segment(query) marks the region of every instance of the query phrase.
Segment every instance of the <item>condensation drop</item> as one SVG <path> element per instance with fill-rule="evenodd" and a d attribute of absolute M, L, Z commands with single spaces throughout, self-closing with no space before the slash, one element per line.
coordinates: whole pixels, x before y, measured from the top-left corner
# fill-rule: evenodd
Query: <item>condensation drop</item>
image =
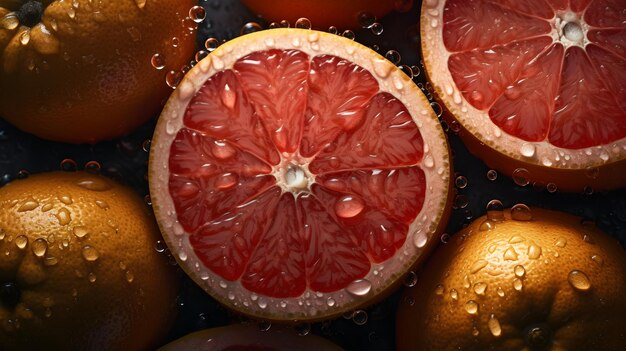
<path fill-rule="evenodd" d="M 48 244 L 46 240 L 42 238 L 39 238 L 32 242 L 31 248 L 34 255 L 38 257 L 43 257 L 46 253 L 48 248 Z"/>
<path fill-rule="evenodd" d="M 501 326 L 498 320 L 495 316 L 494 314 L 491 314 L 489 319 L 488 322 L 488 327 L 492 335 L 496 337 L 500 336 L 502 331 Z"/>
<path fill-rule="evenodd" d="M 357 325 L 362 325 L 366 324 L 368 319 L 368 315 L 366 311 L 362 310 L 358 310 L 356 311 L 355 311 L 352 317 L 353 322 Z"/>
<path fill-rule="evenodd" d="M 514 273 L 517 277 L 521 277 L 520 278 L 524 276 L 526 272 L 524 267 L 521 265 L 516 265 L 514 268 Z"/>
<path fill-rule="evenodd" d="M 501 201 L 495 199 L 490 201 L 489 202 L 486 207 L 487 214 L 487 218 L 492 221 L 501 221 L 505 219 L 503 209 L 504 211 L 504 207 Z"/>
<path fill-rule="evenodd" d="M 92 262 L 96 261 L 99 257 L 99 253 L 98 252 L 94 247 L 87 245 L 85 246 L 84 246 L 82 250 L 82 254 L 83 258 L 87 261 Z"/>
<path fill-rule="evenodd" d="M 371 290 L 372 286 L 372 284 L 369 280 L 365 279 L 360 279 L 354 281 L 347 286 L 346 291 L 351 294 L 357 296 L 364 296 L 368 294 Z"/>
<path fill-rule="evenodd" d="M 520 221 L 529 221 L 533 219 L 532 211 L 527 205 L 523 204 L 515 204 L 511 209 L 511 217 L 513 220 Z"/>
<path fill-rule="evenodd" d="M 591 287 L 591 283 L 588 277 L 584 272 L 577 270 L 571 270 L 568 275 L 568 281 L 573 288 L 580 291 L 588 291 Z"/>
<path fill-rule="evenodd" d="M 470 300 L 466 302 L 465 306 L 465 310 L 470 314 L 474 315 L 478 313 L 478 304 L 477 302 L 473 300 Z"/>

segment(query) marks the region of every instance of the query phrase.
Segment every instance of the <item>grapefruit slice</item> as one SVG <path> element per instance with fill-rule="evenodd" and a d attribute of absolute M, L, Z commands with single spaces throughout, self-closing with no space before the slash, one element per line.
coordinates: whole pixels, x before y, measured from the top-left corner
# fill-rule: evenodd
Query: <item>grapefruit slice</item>
<path fill-rule="evenodd" d="M 595 189 L 610 189 L 626 186 L 626 48 L 626 13 L 623 0 L 572 1 L 560 0 L 507 1 L 467 0 L 430 0 L 423 2 L 421 13 L 422 50 L 427 73 L 438 95 L 459 125 L 460 135 L 470 150 L 479 156 L 491 167 L 518 178 L 518 185 L 533 182 L 543 185 L 552 183 L 562 190 L 581 191 L 588 187 Z"/>
<path fill-rule="evenodd" d="M 302 336 L 289 329 L 272 326 L 268 331 L 261 331 L 257 326 L 240 324 L 208 329 L 191 333 L 162 347 L 158 351 L 253 351 L 290 351 L 294 350 L 311 351 L 342 351 L 340 347 L 321 337 L 310 334 Z"/>
<path fill-rule="evenodd" d="M 298 29 L 274 29 L 246 35 L 222 45 L 187 74 L 166 105 L 155 128 L 149 165 L 150 187 L 155 213 L 165 239 L 183 269 L 203 288 L 225 306 L 255 317 L 274 320 L 320 320 L 372 302 L 397 285 L 403 277 L 429 250 L 444 227 L 449 210 L 451 167 L 445 135 L 425 96 L 401 70 L 371 50 L 348 39 L 323 32 Z"/>

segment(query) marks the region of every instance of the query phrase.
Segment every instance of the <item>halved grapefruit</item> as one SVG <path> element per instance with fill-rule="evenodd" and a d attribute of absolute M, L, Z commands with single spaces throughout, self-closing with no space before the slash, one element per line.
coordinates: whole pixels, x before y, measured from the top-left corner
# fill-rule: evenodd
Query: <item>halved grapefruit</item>
<path fill-rule="evenodd" d="M 253 325 L 240 324 L 202 330 L 189 334 L 158 349 L 157 351 L 259 351 L 290 351 L 294 350 L 307 351 L 342 351 L 340 347 L 321 337 L 310 334 L 305 336 L 300 336 L 294 331 L 286 328 L 272 327 L 265 332 Z"/>
<path fill-rule="evenodd" d="M 510 175 L 517 172 L 525 181 L 545 185 L 552 183 L 560 190 L 581 191 L 588 187 L 595 189 L 610 189 L 626 186 L 626 9 L 622 0 L 535 0 L 531 1 L 443 0 L 423 1 L 421 16 L 422 49 L 427 73 L 438 95 L 461 128 L 460 134 L 471 151 L 479 156 L 491 167 Z"/>
<path fill-rule="evenodd" d="M 425 96 L 397 67 L 368 48 L 343 37 L 317 31 L 297 29 L 275 29 L 245 35 L 223 45 L 196 65 L 185 77 L 164 108 L 156 128 L 151 146 L 149 170 L 151 195 L 156 216 L 167 243 L 183 269 L 211 295 L 226 306 L 255 317 L 276 320 L 320 320 L 375 301 L 381 294 L 397 286 L 404 276 L 432 246 L 443 229 L 449 211 L 451 163 L 444 133 Z"/>

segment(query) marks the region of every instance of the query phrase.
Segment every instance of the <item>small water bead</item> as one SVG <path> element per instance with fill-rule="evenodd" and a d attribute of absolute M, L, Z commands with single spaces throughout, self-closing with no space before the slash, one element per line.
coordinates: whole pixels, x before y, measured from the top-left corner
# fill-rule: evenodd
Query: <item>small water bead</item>
<path fill-rule="evenodd" d="M 414 271 L 410 271 L 406 276 L 404 281 L 404 285 L 407 287 L 412 287 L 416 285 L 418 280 L 418 276 L 417 275 Z"/>
<path fill-rule="evenodd" d="M 310 20 L 307 18 L 306 18 L 302 17 L 304 18 L 299 18 L 295 23 L 295 28 L 307 29 L 311 29 L 312 25 Z"/>
<path fill-rule="evenodd" d="M 135 0 L 135 3 L 139 9 L 143 9 L 144 8 L 147 1 L 148 0 Z"/>
<path fill-rule="evenodd" d="M 14 242 L 19 249 L 24 249 L 28 244 L 28 237 L 27 237 L 24 235 L 20 235 L 16 237 Z"/>
<path fill-rule="evenodd" d="M 523 204 L 515 204 L 511 209 L 511 217 L 513 220 L 520 221 L 529 221 L 533 219 L 533 216 L 532 211 L 527 205 Z"/>
<path fill-rule="evenodd" d="M 400 64 L 401 60 L 401 56 L 399 52 L 395 50 L 390 50 L 385 53 L 385 58 L 391 62 L 395 65 L 396 65 Z"/>
<path fill-rule="evenodd" d="M 183 73 L 178 71 L 172 70 L 171 70 L 166 74 L 165 81 L 166 83 L 170 88 L 175 89 L 183 78 Z"/>
<path fill-rule="evenodd" d="M 87 162 L 86 162 L 84 166 L 85 171 L 92 174 L 96 174 L 100 173 L 101 169 L 101 167 L 100 163 L 94 160 L 92 160 Z"/>
<path fill-rule="evenodd" d="M 206 40 L 204 44 L 205 47 L 208 52 L 212 52 L 219 47 L 220 43 L 218 39 L 212 37 L 207 39 Z"/>
<path fill-rule="evenodd" d="M 450 296 L 453 301 L 457 301 L 458 299 L 458 293 L 456 289 L 452 288 L 450 291 Z"/>
<path fill-rule="evenodd" d="M 485 292 L 488 286 L 486 283 L 481 282 L 474 284 L 474 292 L 479 295 L 484 295 Z"/>
<path fill-rule="evenodd" d="M 382 24 L 378 22 L 375 22 L 370 28 L 371 33 L 377 36 L 381 35 L 384 31 L 384 28 Z"/>
<path fill-rule="evenodd" d="M 514 278 L 513 282 L 513 286 L 515 290 L 520 291 L 521 291 L 523 287 L 523 283 L 521 279 L 517 278 Z"/>
<path fill-rule="evenodd" d="M 521 265 L 516 265 L 514 268 L 514 273 L 517 277 L 521 278 L 525 275 L 526 271 L 524 267 Z"/>
<path fill-rule="evenodd" d="M 77 238 L 81 238 L 85 237 L 88 233 L 88 231 L 86 227 L 84 226 L 77 226 L 73 228 L 73 233 Z"/>
<path fill-rule="evenodd" d="M 466 177 L 464 176 L 457 176 L 455 180 L 455 186 L 460 189 L 461 189 L 465 188 L 468 184 L 468 181 Z"/>
<path fill-rule="evenodd" d="M 581 291 L 588 291 L 591 287 L 591 283 L 588 277 L 584 272 L 577 270 L 573 270 L 569 272 L 567 279 L 570 285 L 575 289 Z"/>
<path fill-rule="evenodd" d="M 524 168 L 518 168 L 513 171 L 512 176 L 513 179 L 515 183 L 519 186 L 526 186 L 530 183 L 529 176 L 529 171 Z"/>
<path fill-rule="evenodd" d="M 360 214 L 363 210 L 365 206 L 363 202 L 360 198 L 350 195 L 346 195 L 339 199 L 335 204 L 335 212 L 339 217 L 344 218 L 351 218 L 355 217 Z"/>
<path fill-rule="evenodd" d="M 494 314 L 491 314 L 488 321 L 488 327 L 493 336 L 497 337 L 500 336 L 502 331 L 501 326 L 498 320 L 495 316 Z"/>
<path fill-rule="evenodd" d="M 355 33 L 351 30 L 346 30 L 342 32 L 342 36 L 353 41 L 356 37 Z"/>
<path fill-rule="evenodd" d="M 465 309 L 468 313 L 472 315 L 476 315 L 478 312 L 479 306 L 477 302 L 473 300 L 468 300 L 465 305 Z"/>
<path fill-rule="evenodd" d="M 592 255 L 591 258 L 597 265 L 602 266 L 603 264 L 603 260 L 601 256 L 597 255 Z"/>
<path fill-rule="evenodd" d="M 255 22 L 249 22 L 245 24 L 244 25 L 240 31 L 240 35 L 243 35 L 252 33 L 257 32 L 263 30 L 262 26 Z"/>
<path fill-rule="evenodd" d="M 376 16 L 370 13 L 366 12 L 360 12 L 358 16 L 358 22 L 361 28 L 368 29 L 366 28 L 371 28 L 374 23 L 376 23 L 377 18 L 376 17 Z"/>
<path fill-rule="evenodd" d="M 279 26 L 282 28 L 289 28 L 290 26 L 290 25 L 289 21 L 285 20 L 281 20 L 279 23 Z"/>
<path fill-rule="evenodd" d="M 338 28 L 334 26 L 330 26 L 327 31 L 328 32 L 332 34 L 333 34 L 337 35 L 338 33 Z"/>
<path fill-rule="evenodd" d="M 487 218 L 492 221 L 502 221 L 505 219 L 503 209 L 504 211 L 504 207 L 501 201 L 496 199 L 492 199 L 494 200 L 489 201 L 486 207 L 487 214 Z"/>
<path fill-rule="evenodd" d="M 31 197 L 29 197 L 25 202 L 20 205 L 20 206 L 17 210 L 17 212 L 26 212 L 31 211 L 35 209 L 39 206 L 39 203 Z"/>
<path fill-rule="evenodd" d="M 500 287 L 499 286 L 496 290 L 497 294 L 501 297 L 504 297 L 505 295 L 505 294 L 504 290 Z"/>
<path fill-rule="evenodd" d="M 440 241 L 445 244 L 449 242 L 450 238 L 450 235 L 447 233 L 443 233 L 440 238 Z"/>
<path fill-rule="evenodd" d="M 413 78 L 413 71 L 410 66 L 406 65 L 402 64 L 404 65 L 400 65 L 399 67 L 403 73 L 407 75 L 409 78 Z"/>
<path fill-rule="evenodd" d="M 372 286 L 372 284 L 369 280 L 365 279 L 358 279 L 349 284 L 346 288 L 347 292 L 355 296 L 364 296 L 368 294 L 371 290 Z"/>
<path fill-rule="evenodd" d="M 21 169 L 23 170 L 18 171 L 16 177 L 18 179 L 26 179 L 31 174 L 27 171 L 29 170 Z"/>
<path fill-rule="evenodd" d="M 42 258 L 46 253 L 48 249 L 48 244 L 46 240 L 42 238 L 38 238 L 31 244 L 31 248 L 34 255 L 40 258 Z"/>
<path fill-rule="evenodd" d="M 542 250 L 540 246 L 536 245 L 535 243 L 531 243 L 528 248 L 528 258 L 531 259 L 538 259 L 541 255 Z"/>
<path fill-rule="evenodd" d="M 474 274 L 478 272 L 488 265 L 488 261 L 482 259 L 478 259 L 480 260 L 475 261 L 470 268 L 470 273 Z"/>
<path fill-rule="evenodd" d="M 593 188 L 591 186 L 587 185 L 588 186 L 585 186 L 583 190 L 583 194 L 588 195 L 592 195 L 594 192 Z"/>
<path fill-rule="evenodd" d="M 97 278 L 95 274 L 96 273 L 90 272 L 88 275 L 88 281 L 91 283 L 95 283 L 97 279 Z"/>
<path fill-rule="evenodd" d="M 195 57 L 194 57 L 196 62 L 198 62 L 205 58 L 205 57 L 209 55 L 209 52 L 205 50 L 200 50 L 196 52 Z"/>
<path fill-rule="evenodd" d="M 18 27 L 20 23 L 20 21 L 17 16 L 15 12 L 11 12 L 13 13 L 9 13 L 3 17 L 0 21 L 0 27 L 1 27 L 8 30 L 12 30 Z"/>
<path fill-rule="evenodd" d="M 206 13 L 205 9 L 201 6 L 193 6 L 189 11 L 189 16 L 194 22 L 199 23 L 203 21 L 206 17 Z"/>
<path fill-rule="evenodd" d="M 99 257 L 99 253 L 94 247 L 87 245 L 83 247 L 82 251 L 82 255 L 85 260 L 89 262 L 92 262 L 96 261 Z"/>
<path fill-rule="evenodd" d="M 550 193 L 555 193 L 558 189 L 557 190 L 557 185 L 554 183 L 548 183 L 546 186 L 547 191 Z"/>
<path fill-rule="evenodd" d="M 60 164 L 60 167 L 62 171 L 70 172 L 74 172 L 77 171 L 77 163 L 72 159 L 63 159 Z"/>
<path fill-rule="evenodd" d="M 567 240 L 563 238 L 558 238 L 556 242 L 555 241 L 555 246 L 560 248 L 564 248 L 566 246 L 567 242 Z"/>
<path fill-rule="evenodd" d="M 534 144 L 529 143 L 525 143 L 521 146 L 520 150 L 520 154 L 521 152 L 522 156 L 529 158 L 533 157 L 535 154 L 536 148 Z"/>
<path fill-rule="evenodd" d="M 56 257 L 50 256 L 46 256 L 43 262 L 45 266 L 54 266 L 58 264 L 58 260 Z"/>
<path fill-rule="evenodd" d="M 352 317 L 353 322 L 357 325 L 362 325 L 366 324 L 368 319 L 368 315 L 366 311 L 362 310 L 358 310 L 356 311 L 355 311 Z"/>
<path fill-rule="evenodd" d="M 439 103 L 437 102 L 431 102 L 430 104 L 437 117 L 440 118 L 443 114 L 443 109 Z"/>
<path fill-rule="evenodd" d="M 497 171 L 493 170 L 489 170 L 486 175 L 487 179 L 491 181 L 495 181 L 496 180 L 498 175 Z"/>

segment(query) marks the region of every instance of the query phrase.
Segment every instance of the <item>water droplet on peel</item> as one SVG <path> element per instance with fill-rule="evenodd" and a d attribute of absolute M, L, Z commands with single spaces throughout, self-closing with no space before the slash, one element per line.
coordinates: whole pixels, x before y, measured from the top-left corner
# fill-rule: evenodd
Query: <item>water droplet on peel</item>
<path fill-rule="evenodd" d="M 588 277 L 584 272 L 577 270 L 571 270 L 568 275 L 568 281 L 573 288 L 580 291 L 588 291 L 591 287 L 591 283 Z"/>
<path fill-rule="evenodd" d="M 376 59 L 374 60 L 373 61 L 373 66 L 375 74 L 381 78 L 385 78 L 389 76 L 394 65 L 390 65 L 388 61 L 384 60 Z"/>
<path fill-rule="evenodd" d="M 500 297 L 504 297 L 505 295 L 504 290 L 500 287 L 498 287 L 496 291 L 497 293 Z"/>
<path fill-rule="evenodd" d="M 524 276 L 526 272 L 524 267 L 521 265 L 516 265 L 514 268 L 514 273 L 517 277 L 521 277 L 520 278 Z"/>
<path fill-rule="evenodd" d="M 407 287 L 412 287 L 416 285 L 418 280 L 417 274 L 413 271 L 410 271 L 406 276 L 404 281 L 404 285 Z"/>
<path fill-rule="evenodd" d="M 19 249 L 24 249 L 28 244 L 28 237 L 27 237 L 24 235 L 20 235 L 16 237 L 14 242 Z"/>
<path fill-rule="evenodd" d="M 368 294 L 371 290 L 372 286 L 372 284 L 369 280 L 365 279 L 358 279 L 349 284 L 346 289 L 347 292 L 355 296 L 364 296 Z"/>
<path fill-rule="evenodd" d="M 465 306 L 465 310 L 470 314 L 474 315 L 478 313 L 478 304 L 477 302 L 473 300 L 470 300 L 466 302 Z"/>
<path fill-rule="evenodd" d="M 450 296 L 453 301 L 457 301 L 458 299 L 458 293 L 456 289 L 452 288 L 450 291 Z"/>
<path fill-rule="evenodd" d="M 105 191 L 111 189 L 111 185 L 106 181 L 102 179 L 96 178 L 89 178 L 87 179 L 82 179 L 76 182 L 76 186 L 77 185 L 85 189 L 93 191 Z"/>
<path fill-rule="evenodd" d="M 206 40 L 204 44 L 205 48 L 210 52 L 214 51 L 220 44 L 218 39 L 211 37 Z"/>
<path fill-rule="evenodd" d="M 600 266 L 603 264 L 603 260 L 601 256 L 597 255 L 592 255 L 591 258 L 594 262 Z"/>
<path fill-rule="evenodd" d="M 297 28 L 306 29 L 311 29 L 312 26 L 310 20 L 307 18 L 299 18 L 295 23 L 295 25 L 293 25 Z"/>
<path fill-rule="evenodd" d="M 135 0 L 135 2 L 138 8 L 143 9 L 145 6 L 147 0 Z"/>
<path fill-rule="evenodd" d="M 511 209 L 511 217 L 513 220 L 520 221 L 529 221 L 533 219 L 532 211 L 527 205 L 523 204 L 515 204 Z"/>
<path fill-rule="evenodd" d="M 31 197 L 30 196 L 17 210 L 17 212 L 25 212 L 30 211 L 36 209 L 39 205 L 39 203 Z"/>
<path fill-rule="evenodd" d="M 563 238 L 558 238 L 556 242 L 555 241 L 555 246 L 560 248 L 564 248 L 567 244 L 567 240 Z"/>
<path fill-rule="evenodd" d="M 480 259 L 476 261 L 475 261 L 470 268 L 470 273 L 475 274 L 479 271 L 481 270 L 488 265 L 488 261 Z"/>
<path fill-rule="evenodd" d="M 484 295 L 485 292 L 487 288 L 487 284 L 482 282 L 481 282 L 474 284 L 474 292 L 479 295 Z"/>
<path fill-rule="evenodd" d="M 171 70 L 166 74 L 165 80 L 166 84 L 171 88 L 174 89 L 178 86 L 181 81 L 183 77 L 183 73 L 179 71 Z"/>
<path fill-rule="evenodd" d="M 336 302 L 332 297 L 329 297 L 326 302 L 329 307 L 331 307 L 335 306 Z"/>
<path fill-rule="evenodd" d="M 536 148 L 534 144 L 529 143 L 525 143 L 521 146 L 520 150 L 520 154 L 521 152 L 522 156 L 529 158 L 533 157 L 535 154 Z"/>
<path fill-rule="evenodd" d="M 60 225 L 68 225 L 71 221 L 71 214 L 67 208 L 61 208 L 55 215 Z"/>
<path fill-rule="evenodd" d="M 205 18 L 206 17 L 206 13 L 205 9 L 201 6 L 193 6 L 189 11 L 189 16 L 193 21 L 197 23 L 201 23 Z"/>
<path fill-rule="evenodd" d="M 542 250 L 540 246 L 536 245 L 535 243 L 531 243 L 528 248 L 528 258 L 531 259 L 538 259 L 541 255 Z"/>
<path fill-rule="evenodd" d="M 94 273 L 90 272 L 88 275 L 88 281 L 91 283 L 95 283 L 97 279 L 96 275 Z"/>
<path fill-rule="evenodd" d="M 505 251 L 503 255 L 503 259 L 506 260 L 510 261 L 514 261 L 518 259 L 518 255 L 515 249 L 511 246 L 509 246 Z"/>
<path fill-rule="evenodd" d="M 497 337 L 501 335 L 502 329 L 501 331 L 501 326 L 498 320 L 495 316 L 494 314 L 491 314 L 489 319 L 488 322 L 488 327 L 493 336 Z"/>
<path fill-rule="evenodd" d="M 83 247 L 82 251 L 82 255 L 85 260 L 89 262 L 92 262 L 96 261 L 99 257 L 99 253 L 94 247 L 87 245 Z"/>
<path fill-rule="evenodd" d="M 34 255 L 38 257 L 43 257 L 46 253 L 48 248 L 48 244 L 46 240 L 42 238 L 39 238 L 32 242 L 31 248 Z"/>
<path fill-rule="evenodd" d="M 335 204 L 335 212 L 339 217 L 344 218 L 351 218 L 355 217 L 360 214 L 363 210 L 365 206 L 362 200 L 354 196 L 346 195 L 339 199 Z"/>
<path fill-rule="evenodd" d="M 513 286 L 515 290 L 520 291 L 521 291 L 523 287 L 523 283 L 521 279 L 517 278 L 514 278 L 513 282 Z"/>
<path fill-rule="evenodd" d="M 250 34 L 251 33 L 257 32 L 263 30 L 263 29 L 258 23 L 254 22 L 249 22 L 243 25 L 240 31 L 240 35 Z"/>
<path fill-rule="evenodd" d="M 479 227 L 479 231 L 488 231 L 494 229 L 496 226 L 496 222 L 488 219 L 486 219 L 481 223 Z"/>

